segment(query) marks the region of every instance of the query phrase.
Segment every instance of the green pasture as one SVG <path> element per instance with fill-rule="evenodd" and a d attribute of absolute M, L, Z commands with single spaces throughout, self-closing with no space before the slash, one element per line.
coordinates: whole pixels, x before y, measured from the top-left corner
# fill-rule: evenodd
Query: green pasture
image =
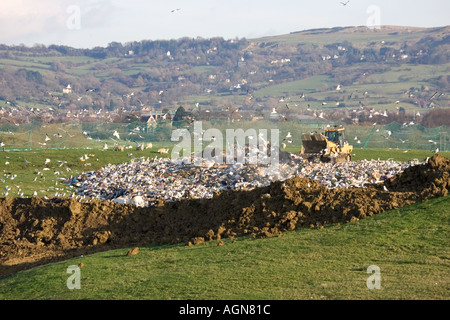
<path fill-rule="evenodd" d="M 326 87 L 334 85 L 334 81 L 329 76 L 325 75 L 321 75 L 294 81 L 286 82 L 279 84 L 270 85 L 264 88 L 257 90 L 252 94 L 256 97 L 280 97 L 297 96 L 304 92 L 305 94 L 317 90 L 323 89 L 323 86 L 327 86 Z M 316 97 L 316 94 L 311 94 L 315 97 Z"/>
<path fill-rule="evenodd" d="M 13 66 L 19 68 L 26 68 L 27 70 L 34 71 L 40 71 L 38 72 L 46 71 L 50 71 L 51 67 L 48 65 L 44 63 L 40 63 L 33 60 L 31 58 L 26 60 L 10 59 L 9 59 L 4 58 L 0 59 L 0 66 L 2 67 L 9 66 Z"/>
<path fill-rule="evenodd" d="M 75 177 L 84 172 L 94 171 L 106 166 L 128 162 L 135 158 L 146 157 L 144 158 L 164 157 L 171 156 L 166 154 L 160 154 L 156 151 L 165 144 L 161 144 L 155 143 L 151 149 L 146 149 L 141 151 L 134 149 L 126 149 L 123 151 L 115 151 L 112 149 L 104 150 L 100 147 L 96 148 L 80 149 L 56 149 L 0 152 L 0 196 L 4 196 L 7 191 L 9 196 L 13 196 L 31 197 L 35 191 L 38 196 L 52 196 L 56 194 L 68 197 L 72 195 L 75 191 L 66 183 L 71 177 Z"/>
<path fill-rule="evenodd" d="M 216 240 L 193 246 L 179 245 L 149 245 L 140 247 L 140 252 L 134 256 L 126 256 L 127 252 L 131 247 L 82 256 L 64 261 L 41 266 L 0 279 L 0 299 L 9 300 L 214 300 L 447 300 L 450 294 L 449 271 L 450 252 L 448 242 L 450 234 L 449 215 L 450 198 L 447 196 L 382 213 L 350 223 L 327 226 L 322 229 L 302 228 L 287 232 L 280 237 L 257 239 L 242 237 L 235 240 L 224 239 L 221 247 Z M 80 289 L 68 289 L 71 285 L 69 266 L 77 267 L 80 263 Z M 378 278 L 370 271 L 369 265 L 378 268 Z"/>
<path fill-rule="evenodd" d="M 323 29 L 311 30 L 304 30 L 283 35 L 271 36 L 252 39 L 253 42 L 258 43 L 265 43 L 292 44 L 299 43 L 311 45 L 324 45 L 338 43 L 345 41 L 345 40 L 350 42 L 356 47 L 363 45 L 364 46 L 371 44 L 380 46 L 383 40 L 386 43 L 392 43 L 399 47 L 406 41 L 416 38 L 418 34 L 424 34 L 428 31 L 426 30 L 418 28 L 406 28 L 400 32 L 396 32 L 392 33 L 392 30 L 383 28 L 381 29 L 373 29 L 372 32 L 360 32 L 352 30 L 352 26 L 349 29 L 335 28 L 324 31 Z M 362 30 L 367 31 L 370 29 L 361 29 Z M 407 29 L 415 32 L 408 32 Z M 336 8 L 338 11 L 340 8 Z"/>

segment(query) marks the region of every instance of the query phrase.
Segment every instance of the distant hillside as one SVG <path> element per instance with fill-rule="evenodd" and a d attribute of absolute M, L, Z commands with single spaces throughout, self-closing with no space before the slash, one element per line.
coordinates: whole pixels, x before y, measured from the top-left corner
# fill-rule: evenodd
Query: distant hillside
<path fill-rule="evenodd" d="M 341 27 L 300 31 L 284 35 L 254 39 L 226 40 L 222 38 L 162 40 L 155 41 L 145 40 L 126 43 L 113 42 L 106 47 L 83 49 L 57 45 L 46 46 L 38 45 L 32 47 L 0 45 L 0 109 L 4 117 L 23 106 L 30 115 L 30 109 L 59 111 L 58 118 L 68 117 L 67 110 L 74 114 L 80 110 L 106 110 L 113 112 L 126 110 L 138 113 L 144 110 L 176 110 L 180 105 L 189 110 L 228 110 L 232 108 L 251 112 L 251 116 L 266 116 L 275 108 L 283 108 L 283 114 L 291 113 L 313 114 L 314 110 L 322 110 L 330 113 L 357 108 L 372 108 L 371 112 L 388 110 L 392 116 L 400 116 L 401 110 L 415 114 L 449 106 L 448 90 L 450 86 L 450 27 L 427 28 L 383 26 L 379 30 L 365 27 Z M 361 118 L 357 121 L 369 121 Z"/>
<path fill-rule="evenodd" d="M 390 42 L 391 44 L 398 43 L 409 42 L 413 43 L 418 41 L 418 39 L 424 38 L 431 34 L 434 39 L 442 39 L 449 35 L 450 26 L 439 27 L 435 28 L 424 28 L 404 26 L 393 26 L 385 25 L 378 28 L 369 28 L 365 26 L 355 26 L 328 28 L 313 29 L 298 31 L 285 35 L 273 37 L 266 37 L 259 39 L 266 42 L 273 38 L 278 42 L 284 41 L 289 42 L 296 42 L 300 41 L 304 42 L 328 44 L 344 39 L 353 43 L 367 45 L 373 43 L 384 41 L 385 43 Z"/>

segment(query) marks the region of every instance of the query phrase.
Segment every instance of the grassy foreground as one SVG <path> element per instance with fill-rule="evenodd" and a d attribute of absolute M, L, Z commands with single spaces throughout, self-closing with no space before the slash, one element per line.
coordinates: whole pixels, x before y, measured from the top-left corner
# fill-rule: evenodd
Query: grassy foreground
<path fill-rule="evenodd" d="M 450 195 L 377 215 L 354 222 L 317 229 L 303 228 L 287 232 L 283 236 L 263 239 L 239 238 L 235 242 L 225 239 L 222 247 L 216 241 L 190 247 L 185 245 L 149 246 L 141 247 L 138 255 L 126 256 L 127 248 L 100 253 L 34 268 L 0 280 L 0 299 L 51 300 L 105 299 L 194 300 L 267 300 L 345 300 L 349 299 L 366 300 L 397 299 L 447 300 L 450 296 L 450 251 L 449 247 L 450 225 Z M 76 266 L 81 263 L 85 264 L 80 269 L 80 289 L 68 289 L 67 282 L 71 274 L 66 272 L 69 266 Z M 379 266 L 380 288 L 369 289 L 366 283 L 377 284 L 368 277 L 377 275 L 366 272 L 371 265 Z"/>

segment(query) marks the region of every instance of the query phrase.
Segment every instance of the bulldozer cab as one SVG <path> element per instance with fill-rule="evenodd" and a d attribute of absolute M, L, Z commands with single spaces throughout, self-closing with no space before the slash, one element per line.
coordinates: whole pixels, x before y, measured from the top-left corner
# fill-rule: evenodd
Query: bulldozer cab
<path fill-rule="evenodd" d="M 327 140 L 334 143 L 338 145 L 342 148 L 345 140 L 344 130 L 343 128 L 341 129 L 327 129 L 325 132 L 325 136 Z"/>

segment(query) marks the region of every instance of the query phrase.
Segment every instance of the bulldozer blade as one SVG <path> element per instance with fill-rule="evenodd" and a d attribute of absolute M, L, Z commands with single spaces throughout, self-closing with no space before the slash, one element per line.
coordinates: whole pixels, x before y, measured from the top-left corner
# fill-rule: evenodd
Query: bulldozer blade
<path fill-rule="evenodd" d="M 323 150 L 327 148 L 327 142 L 325 138 L 319 134 L 303 134 L 302 137 L 302 143 L 304 151 L 304 153 L 311 154 L 321 153 L 322 151 Z"/>

